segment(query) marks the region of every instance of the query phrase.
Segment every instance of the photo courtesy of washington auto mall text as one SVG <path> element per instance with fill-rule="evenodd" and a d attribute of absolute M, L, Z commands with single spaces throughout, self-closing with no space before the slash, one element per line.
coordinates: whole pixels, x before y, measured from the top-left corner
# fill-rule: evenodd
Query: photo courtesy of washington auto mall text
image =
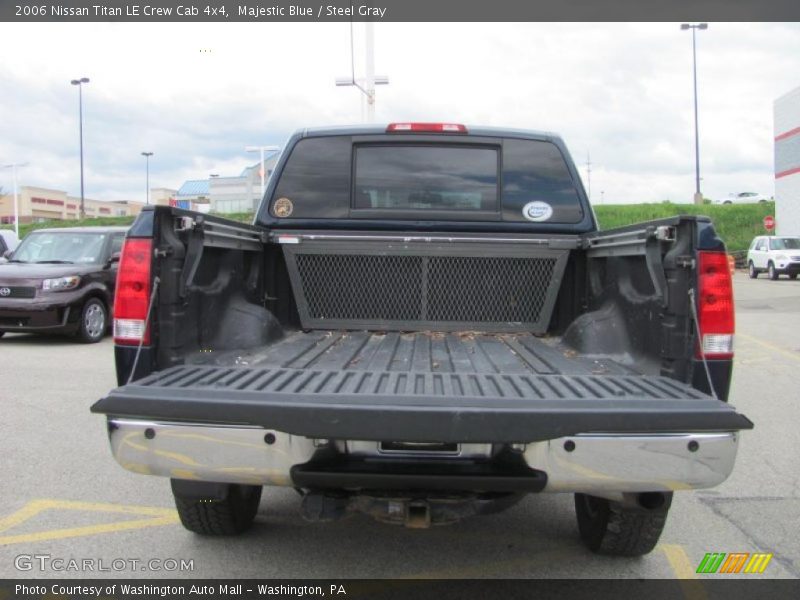
<path fill-rule="evenodd" d="M 800 4 L 797 0 L 166 0 L 0 0 L 0 176 L 0 599 L 365 598 L 372 600 L 554 598 L 558 600 L 800 598 L 800 521 L 798 380 L 800 365 Z"/>
<path fill-rule="evenodd" d="M 38 584 L 18 583 L 14 586 L 14 594 L 18 597 L 51 597 L 82 598 L 131 597 L 181 598 L 205 597 L 209 598 L 220 597 L 244 597 L 245 593 L 259 597 L 267 596 L 308 597 L 346 597 L 347 593 L 345 584 L 339 583 L 322 585 L 260 584 L 247 586 L 242 583 L 163 584 L 155 583 L 111 583 L 92 585 L 87 585 L 74 582 Z"/>

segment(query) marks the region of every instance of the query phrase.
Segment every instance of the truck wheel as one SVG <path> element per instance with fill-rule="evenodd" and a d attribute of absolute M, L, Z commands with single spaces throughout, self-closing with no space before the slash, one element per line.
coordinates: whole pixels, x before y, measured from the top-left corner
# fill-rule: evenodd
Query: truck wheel
<path fill-rule="evenodd" d="M 755 267 L 753 262 L 749 260 L 748 271 L 749 277 L 752 279 L 756 279 L 758 276 L 758 272 Z"/>
<path fill-rule="evenodd" d="M 778 280 L 779 276 L 778 272 L 775 269 L 774 265 L 771 261 L 768 265 L 768 276 L 770 280 Z"/>
<path fill-rule="evenodd" d="M 665 524 L 673 494 L 649 493 L 638 495 L 638 504 L 629 506 L 602 498 L 584 494 L 575 493 L 575 505 L 579 531 L 583 541 L 593 553 L 618 556 L 642 556 L 652 551 L 657 544 Z"/>
<path fill-rule="evenodd" d="M 204 484 L 198 481 L 196 486 L 191 486 L 194 482 L 186 482 L 173 480 L 172 485 L 176 508 L 182 524 L 186 529 L 199 534 L 216 536 L 233 535 L 242 533 L 250 528 L 257 513 L 263 487 L 257 486 L 226 484 Z"/>
<path fill-rule="evenodd" d="M 798 275 L 797 273 L 791 273 L 793 274 L 789 274 L 789 278 L 793 280 L 796 280 Z M 0 332 L 0 337 L 2 336 L 2 332 Z"/>
<path fill-rule="evenodd" d="M 108 323 L 107 312 L 104 304 L 99 298 L 90 298 L 84 305 L 82 309 L 77 334 L 78 339 L 85 343 L 96 343 L 102 340 L 106 332 Z"/>

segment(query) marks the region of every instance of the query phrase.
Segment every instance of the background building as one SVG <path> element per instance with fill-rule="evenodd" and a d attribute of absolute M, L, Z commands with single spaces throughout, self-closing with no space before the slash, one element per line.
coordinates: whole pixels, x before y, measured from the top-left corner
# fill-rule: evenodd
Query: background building
<path fill-rule="evenodd" d="M 777 99 L 774 104 L 775 170 L 776 230 L 778 235 L 800 235 L 800 86 Z"/>
<path fill-rule="evenodd" d="M 177 196 L 178 190 L 170 188 L 150 188 L 150 204 L 157 205 L 164 205 L 166 206 L 173 205 Z"/>
<path fill-rule="evenodd" d="M 177 206 L 197 210 L 205 211 L 209 210 L 215 213 L 254 213 L 261 199 L 261 180 L 260 162 L 247 167 L 237 176 L 214 176 L 207 179 L 187 180 L 180 188 L 177 193 Z M 277 154 L 264 160 L 265 174 L 265 182 L 273 171 L 278 158 Z"/>
<path fill-rule="evenodd" d="M 195 210 L 202 212 L 208 212 L 210 203 L 209 180 L 204 179 L 202 180 L 188 180 L 178 189 L 174 199 L 169 204 L 180 208 Z"/>
<path fill-rule="evenodd" d="M 72 220 L 80 218 L 80 198 L 67 195 L 65 191 L 32 186 L 19 186 L 18 191 L 18 206 L 20 223 L 42 222 L 48 220 Z M 85 198 L 84 203 L 87 218 L 100 217 L 135 216 L 141 211 L 143 204 L 131 201 L 104 201 Z M 14 224 L 14 198 L 13 193 L 8 193 L 0 197 L 0 224 Z"/>

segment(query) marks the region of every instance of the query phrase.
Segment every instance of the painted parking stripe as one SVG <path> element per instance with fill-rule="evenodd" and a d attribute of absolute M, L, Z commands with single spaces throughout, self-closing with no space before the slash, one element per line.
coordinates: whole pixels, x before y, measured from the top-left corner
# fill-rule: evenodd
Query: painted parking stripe
<path fill-rule="evenodd" d="M 708 596 L 703 585 L 698 579 L 695 569 L 686 552 L 682 545 L 674 544 L 661 544 L 657 548 L 664 552 L 675 576 L 678 580 L 684 597 L 693 600 L 707 600 Z"/>
<path fill-rule="evenodd" d="M 796 360 L 800 361 L 800 353 L 791 351 L 773 344 L 764 340 L 762 340 L 756 337 L 741 333 L 737 333 L 736 336 L 760 345 L 772 351 Z"/>
<path fill-rule="evenodd" d="M 174 509 L 155 507 L 124 505 L 108 503 L 96 503 L 49 499 L 37 499 L 31 501 L 14 513 L 0 520 L 0 546 L 41 541 L 80 537 L 160 526 L 173 525 L 180 521 Z M 22 534 L 6 534 L 7 531 L 31 520 L 44 511 L 67 511 L 90 512 L 135 516 L 141 518 L 78 527 L 62 528 Z"/>

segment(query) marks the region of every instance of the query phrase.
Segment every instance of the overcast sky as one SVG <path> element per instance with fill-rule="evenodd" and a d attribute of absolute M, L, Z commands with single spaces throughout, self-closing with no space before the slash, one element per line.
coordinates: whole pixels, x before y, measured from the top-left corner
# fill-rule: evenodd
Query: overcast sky
<path fill-rule="evenodd" d="M 84 76 L 92 79 L 84 89 L 84 132 L 87 198 L 145 200 L 145 166 L 140 151 L 151 151 L 151 186 L 178 188 L 185 179 L 204 178 L 210 174 L 235 175 L 256 159 L 242 150 L 248 144 L 282 144 L 293 130 L 306 126 L 355 123 L 361 120 L 361 102 L 357 89 L 334 87 L 334 79 L 350 73 L 350 25 L 346 23 L 78 24 L 1 24 L 0 35 L 4 49 L 0 70 L 0 162 L 30 162 L 20 173 L 20 183 L 61 189 L 79 195 L 78 93 L 68 80 Z M 376 73 L 390 76 L 391 84 L 377 88 L 377 122 L 424 120 L 548 130 L 562 134 L 586 182 L 586 154 L 591 152 L 593 202 L 691 201 L 694 188 L 691 35 L 676 24 L 420 24 L 376 23 Z M 800 85 L 800 24 L 749 24 L 713 23 L 697 35 L 702 189 L 707 197 L 718 197 L 734 191 L 756 191 L 773 195 L 773 99 Z M 354 24 L 356 76 L 363 75 L 363 24 Z M 0 171 L 0 186 L 10 192 L 12 174 Z"/>

